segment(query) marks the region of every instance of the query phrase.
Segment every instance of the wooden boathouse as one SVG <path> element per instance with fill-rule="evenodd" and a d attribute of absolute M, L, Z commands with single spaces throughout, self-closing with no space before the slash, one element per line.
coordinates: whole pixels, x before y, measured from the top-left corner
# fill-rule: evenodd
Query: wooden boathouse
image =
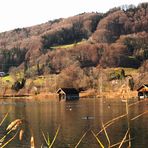
<path fill-rule="evenodd" d="M 139 100 L 143 99 L 148 98 L 148 84 L 143 84 L 142 86 L 137 89 L 138 93 L 138 98 Z"/>
<path fill-rule="evenodd" d="M 73 88 L 59 88 L 56 93 L 58 94 L 59 101 L 63 100 L 67 101 L 71 100 L 75 100 L 79 99 L 79 91 L 77 89 Z"/>

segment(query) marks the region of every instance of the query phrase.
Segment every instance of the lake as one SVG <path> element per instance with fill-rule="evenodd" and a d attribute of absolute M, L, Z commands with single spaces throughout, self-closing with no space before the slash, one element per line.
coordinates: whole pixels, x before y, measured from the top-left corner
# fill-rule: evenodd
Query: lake
<path fill-rule="evenodd" d="M 88 131 L 78 147 L 83 148 L 96 148 L 100 147 L 97 141 L 93 135 L 92 130 L 96 135 L 102 128 L 102 122 L 104 124 L 110 120 L 122 115 L 126 113 L 125 103 L 118 99 L 114 99 L 110 100 L 103 98 L 84 98 L 77 101 L 64 102 L 59 102 L 52 99 L 33 100 L 25 99 L 5 99 L 0 101 L 0 118 L 1 120 L 8 111 L 9 115 L 1 128 L 3 131 L 8 125 L 12 121 L 19 118 L 27 121 L 29 125 L 32 130 L 34 136 L 36 147 L 39 148 L 42 146 L 46 148 L 42 133 L 42 130 L 46 136 L 48 132 L 51 140 L 52 140 L 59 126 L 60 126 L 59 133 L 53 147 L 56 148 L 74 148 L 84 133 Z M 132 148 L 145 148 L 148 143 L 148 114 L 144 114 L 138 118 L 131 121 L 130 124 L 130 130 L 132 141 Z M 127 118 L 126 116 L 115 121 L 106 129 L 111 145 L 116 143 L 121 142 L 127 130 Z M 130 119 L 131 119 L 144 112 L 148 111 L 148 102 L 147 100 L 135 104 L 129 107 Z M 24 147 L 28 147 L 28 145 L 21 145 L 18 140 L 15 140 L 7 146 L 11 148 Z M 98 135 L 99 138 L 105 147 L 109 145 L 106 137 L 104 131 Z M 137 101 L 138 100 L 130 100 L 129 105 Z M 128 147 L 126 142 L 123 147 Z M 3 133 L 2 130 L 0 133 L 1 137 Z"/>

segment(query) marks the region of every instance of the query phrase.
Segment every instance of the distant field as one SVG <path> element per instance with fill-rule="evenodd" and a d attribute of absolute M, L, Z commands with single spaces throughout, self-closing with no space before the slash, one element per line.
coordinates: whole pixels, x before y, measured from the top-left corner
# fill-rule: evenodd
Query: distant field
<path fill-rule="evenodd" d="M 1 77 L 2 83 L 5 83 L 12 84 L 14 81 L 12 77 L 13 76 L 8 75 L 10 76 Z"/>
<path fill-rule="evenodd" d="M 65 45 L 54 46 L 50 48 L 54 49 L 58 49 L 61 48 L 62 49 L 71 48 L 77 45 L 83 44 L 83 43 L 87 41 L 81 41 L 79 42 Z"/>
<path fill-rule="evenodd" d="M 110 73 L 110 72 L 114 72 L 114 71 L 118 73 L 122 72 L 121 71 L 121 69 L 124 69 L 126 74 L 129 75 L 129 74 L 133 75 L 138 73 L 138 69 L 130 68 L 125 68 L 120 67 L 116 68 L 107 68 L 106 71 Z"/>

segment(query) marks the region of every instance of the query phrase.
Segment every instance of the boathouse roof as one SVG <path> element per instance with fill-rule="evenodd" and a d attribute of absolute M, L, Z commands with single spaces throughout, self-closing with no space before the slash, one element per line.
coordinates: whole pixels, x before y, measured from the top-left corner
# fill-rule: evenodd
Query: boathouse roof
<path fill-rule="evenodd" d="M 148 84 L 144 84 L 136 90 L 139 92 L 141 92 L 148 91 Z"/>
<path fill-rule="evenodd" d="M 73 88 L 59 88 L 57 91 L 57 93 L 60 93 L 62 91 L 66 94 L 78 94 L 79 93 L 77 89 Z"/>

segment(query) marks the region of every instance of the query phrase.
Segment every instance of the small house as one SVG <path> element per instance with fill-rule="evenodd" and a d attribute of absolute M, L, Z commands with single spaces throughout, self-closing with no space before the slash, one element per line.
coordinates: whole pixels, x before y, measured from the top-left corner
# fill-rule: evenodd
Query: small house
<path fill-rule="evenodd" d="M 79 99 L 79 93 L 77 89 L 73 88 L 59 88 L 56 93 L 58 94 L 59 101 L 64 100 L 68 101 L 69 100 L 75 100 Z"/>
<path fill-rule="evenodd" d="M 148 84 L 145 84 L 143 85 L 137 89 L 138 93 L 138 98 L 139 100 L 143 99 L 148 98 Z"/>

